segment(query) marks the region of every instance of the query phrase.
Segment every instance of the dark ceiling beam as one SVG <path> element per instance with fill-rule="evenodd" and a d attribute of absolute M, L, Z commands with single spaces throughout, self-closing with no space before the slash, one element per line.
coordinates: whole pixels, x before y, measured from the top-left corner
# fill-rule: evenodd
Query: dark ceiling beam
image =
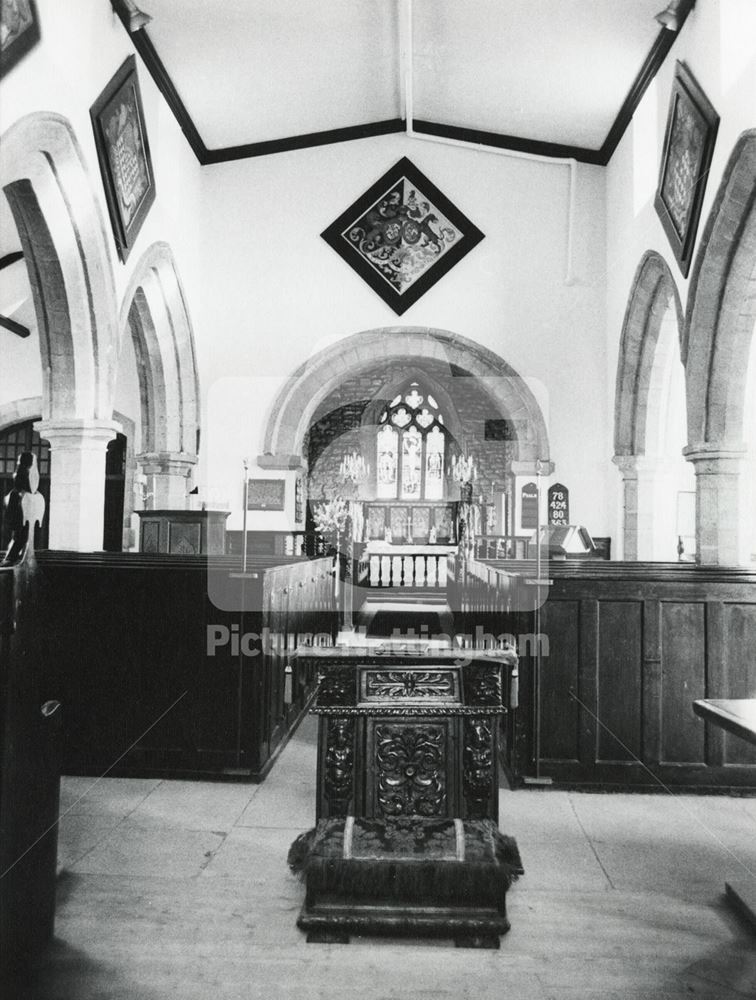
<path fill-rule="evenodd" d="M 30 336 L 30 329 L 7 317 L 0 315 L 0 327 L 1 327 L 15 334 L 20 337 L 25 338 Z"/>
<path fill-rule="evenodd" d="M 414 132 L 496 148 L 556 158 L 570 158 L 585 163 L 604 166 L 608 164 L 648 87 L 658 72 L 695 4 L 695 0 L 679 0 L 677 12 L 679 26 L 677 31 L 661 29 L 629 91 L 600 149 L 594 150 L 419 120 L 413 122 Z M 200 164 L 207 165 L 404 131 L 407 125 L 402 118 L 234 146 L 209 149 L 205 144 L 164 65 L 143 27 L 132 32 L 124 6 L 117 2 L 112 6 L 185 135 Z"/>
<path fill-rule="evenodd" d="M 143 27 L 132 32 L 130 28 L 128 13 L 123 5 L 119 4 L 113 7 L 153 79 L 177 121 L 200 164 L 207 162 L 208 151 L 189 113 L 179 95 L 162 61 Z"/>
<path fill-rule="evenodd" d="M 5 255 L 0 258 L 0 271 L 22 259 L 24 256 L 23 251 L 15 251 L 17 252 L 12 252 Z"/>
<path fill-rule="evenodd" d="M 205 164 L 218 163 L 287 151 L 296 150 L 357 139 L 404 132 L 406 128 L 406 122 L 400 118 L 300 135 L 230 147 L 208 150 Z"/>
<path fill-rule="evenodd" d="M 648 87 L 658 73 L 695 4 L 695 0 L 680 0 L 677 10 L 678 26 L 677 32 L 662 27 L 657 37 L 628 93 L 612 126 L 600 150 L 603 164 L 608 164 L 643 97 Z"/>
<path fill-rule="evenodd" d="M 489 132 L 414 119 L 412 125 L 414 132 L 488 147 L 505 149 L 534 155 L 557 158 L 568 158 L 595 165 L 603 165 L 600 150 L 596 150 Z"/>

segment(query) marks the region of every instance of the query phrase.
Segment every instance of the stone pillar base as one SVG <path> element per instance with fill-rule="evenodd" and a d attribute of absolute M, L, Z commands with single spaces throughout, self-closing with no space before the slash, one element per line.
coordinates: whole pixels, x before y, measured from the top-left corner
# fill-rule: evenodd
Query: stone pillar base
<path fill-rule="evenodd" d="M 34 428 L 50 445 L 50 476 L 51 484 L 49 542 L 50 548 L 77 551 L 101 551 L 103 547 L 105 468 L 105 456 L 108 442 L 115 438 L 121 426 L 111 421 L 70 419 L 66 420 L 43 420 L 35 423 Z"/>

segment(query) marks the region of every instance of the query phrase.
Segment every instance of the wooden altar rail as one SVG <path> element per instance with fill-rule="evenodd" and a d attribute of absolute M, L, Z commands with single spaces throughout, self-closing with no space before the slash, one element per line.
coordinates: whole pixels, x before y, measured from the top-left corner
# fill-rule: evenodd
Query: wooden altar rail
<path fill-rule="evenodd" d="M 418 552 L 397 554 L 381 553 L 364 553 L 357 565 L 357 585 L 376 589 L 401 588 L 442 589 L 446 587 L 447 577 L 447 560 L 446 553 L 426 553 Z"/>
<path fill-rule="evenodd" d="M 459 562 L 454 586 L 449 593 L 450 606 L 464 632 L 481 635 L 512 634 L 520 656 L 520 702 L 509 767 L 519 777 L 534 774 L 534 717 L 533 686 L 537 648 L 541 648 L 541 773 L 564 785 L 618 787 L 756 788 L 756 750 L 694 715 L 691 705 L 694 699 L 752 697 L 756 686 L 756 573 L 748 569 L 707 567 L 676 563 L 631 563 L 567 559 L 544 564 L 542 577 L 552 582 L 542 589 L 547 599 L 540 612 L 540 639 L 536 634 L 535 595 L 534 561 Z"/>
<path fill-rule="evenodd" d="M 142 776 L 209 777 L 261 781 L 313 692 L 314 680 L 304 661 L 287 676 L 285 652 L 294 642 L 312 635 L 335 635 L 338 622 L 333 607 L 333 560 L 286 560 L 279 556 L 250 558 L 243 576 L 238 559 L 120 554 L 39 553 L 46 657 L 56 693 L 66 707 L 64 772 Z"/>
<path fill-rule="evenodd" d="M 6 983 L 13 972 L 23 975 L 52 935 L 54 926 L 60 764 L 58 751 L 61 711 L 39 650 L 39 639 L 45 623 L 37 616 L 38 576 L 32 546 L 27 545 L 18 564 L 0 568 L 0 982 Z"/>

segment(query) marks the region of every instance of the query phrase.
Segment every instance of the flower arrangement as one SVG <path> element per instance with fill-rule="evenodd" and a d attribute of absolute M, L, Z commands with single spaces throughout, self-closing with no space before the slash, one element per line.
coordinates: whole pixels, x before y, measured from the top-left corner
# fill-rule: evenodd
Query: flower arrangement
<path fill-rule="evenodd" d="M 324 536 L 340 536 L 345 529 L 349 513 L 349 505 L 347 500 L 337 497 L 315 505 L 313 513 L 315 526 L 318 533 Z"/>

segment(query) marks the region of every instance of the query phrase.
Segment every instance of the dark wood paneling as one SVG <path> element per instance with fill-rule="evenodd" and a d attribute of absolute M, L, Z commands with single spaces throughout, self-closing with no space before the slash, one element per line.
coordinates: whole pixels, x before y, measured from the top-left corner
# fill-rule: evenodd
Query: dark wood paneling
<path fill-rule="evenodd" d="M 546 566 L 551 585 L 541 624 L 551 646 L 542 672 L 542 774 L 563 785 L 611 787 L 688 787 L 700 789 L 756 788 L 752 752 L 743 742 L 730 741 L 725 748 L 725 733 L 697 718 L 691 705 L 698 698 L 734 698 L 752 695 L 756 644 L 756 575 L 751 569 L 655 563 L 629 563 L 568 560 Z M 533 561 L 479 560 L 455 567 L 452 595 L 455 614 L 471 632 L 474 621 L 497 610 L 504 629 L 520 637 L 537 630 L 532 600 L 533 590 L 521 582 L 536 575 Z M 535 693 L 533 659 L 526 651 L 520 661 L 520 702 L 509 747 L 508 772 L 514 781 L 534 773 Z M 612 748 L 613 737 L 599 725 L 594 715 L 629 748 L 621 757 Z M 507 592 L 506 606 L 500 603 L 501 591 Z"/>
<path fill-rule="evenodd" d="M 570 692 L 579 690 L 578 668 L 579 664 L 579 606 L 577 601 L 557 601 L 547 603 L 542 612 L 542 630 L 549 638 L 549 655 L 542 660 L 541 731 L 541 760 L 578 760 L 580 755 L 579 740 L 580 711 L 577 702 L 571 697 Z"/>
<path fill-rule="evenodd" d="M 643 607 L 640 602 L 600 601 L 599 606 L 599 645 L 598 715 L 601 722 L 597 736 L 596 760 L 606 762 L 628 762 L 642 756 L 642 693 L 640 664 L 642 660 L 643 622 Z"/>
<path fill-rule="evenodd" d="M 670 602 L 661 603 L 661 628 L 663 663 L 662 679 L 661 758 L 663 763 L 705 763 L 705 730 L 693 713 L 692 701 L 706 696 L 705 625 L 705 605 L 701 603 Z"/>
<path fill-rule="evenodd" d="M 45 658 L 49 662 L 55 696 L 67 705 L 64 770 L 69 773 L 211 776 L 260 780 L 314 691 L 314 677 L 304 662 L 291 676 L 290 693 L 285 681 L 286 659 L 262 639 L 276 629 L 284 636 L 308 631 L 334 633 L 331 560 L 291 561 L 287 566 L 272 568 L 279 559 L 250 561 L 244 578 L 233 560 L 180 557 L 113 555 L 81 556 L 46 553 L 41 559 L 45 621 Z M 298 583 L 297 600 L 286 604 L 271 622 L 263 585 L 268 572 L 282 591 L 288 577 Z M 207 643 L 213 629 L 225 630 L 226 641 L 213 646 Z"/>
<path fill-rule="evenodd" d="M 756 693 L 756 603 L 728 603 L 723 605 L 724 631 L 727 670 L 727 697 L 735 699 L 742 698 L 752 698 Z M 725 732 L 724 737 L 724 759 L 727 764 L 756 763 L 756 748 Z M 718 693 L 712 691 L 708 696 L 714 698 L 721 697 Z"/>

